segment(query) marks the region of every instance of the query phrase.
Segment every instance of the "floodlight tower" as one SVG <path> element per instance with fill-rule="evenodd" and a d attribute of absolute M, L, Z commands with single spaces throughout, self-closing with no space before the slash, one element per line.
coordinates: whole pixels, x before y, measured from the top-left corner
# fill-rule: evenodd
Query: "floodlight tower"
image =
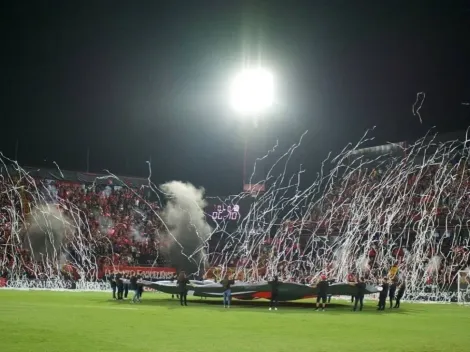
<path fill-rule="evenodd" d="M 246 120 L 245 138 L 245 147 L 243 171 L 243 191 L 250 192 L 258 191 L 262 192 L 266 189 L 264 183 L 266 176 L 264 166 L 257 162 L 257 169 L 253 172 L 253 166 L 257 158 L 261 157 L 266 152 L 265 133 L 259 133 L 260 127 L 259 128 L 260 119 L 266 115 L 273 104 L 274 94 L 274 81 L 273 76 L 268 70 L 260 67 L 256 68 L 243 69 L 234 79 L 230 88 L 230 95 L 232 108 L 242 117 Z M 251 149 L 247 148 L 250 143 Z"/>

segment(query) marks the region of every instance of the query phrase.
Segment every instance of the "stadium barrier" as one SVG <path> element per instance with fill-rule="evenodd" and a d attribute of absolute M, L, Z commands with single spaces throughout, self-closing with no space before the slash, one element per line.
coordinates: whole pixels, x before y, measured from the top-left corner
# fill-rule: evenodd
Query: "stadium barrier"
<path fill-rule="evenodd" d="M 88 291 L 92 291 L 96 292 L 107 291 L 111 289 L 109 283 L 104 281 L 67 280 L 59 279 L 48 279 L 44 280 L 36 279 L 18 279 L 8 280 L 4 278 L 0 278 L 0 288 L 6 289 L 29 290 L 49 290 L 58 291 L 73 290 L 81 292 Z M 118 271 L 122 273 L 129 274 L 136 272 L 140 272 L 148 276 L 154 281 L 171 279 L 176 272 L 176 269 L 167 267 L 147 267 L 141 266 L 137 267 L 133 266 L 110 266 L 104 268 L 104 272 L 109 272 Z M 146 287 L 146 291 L 156 291 L 154 290 Z"/>
<path fill-rule="evenodd" d="M 8 280 L 3 287 L 5 289 L 33 290 L 64 290 L 71 291 L 75 290 L 84 291 L 102 291 L 109 290 L 109 284 L 102 282 L 76 281 L 68 280 L 53 279 L 49 280 L 29 279 L 15 279 L 11 280 Z"/>
<path fill-rule="evenodd" d="M 162 280 L 169 280 L 174 276 L 176 272 L 176 268 L 164 267 L 156 267 L 134 266 L 106 266 L 103 268 L 105 273 L 108 272 L 118 271 L 122 273 L 129 274 L 137 272 L 141 272 L 145 274 L 150 275 L 153 279 Z"/>
<path fill-rule="evenodd" d="M 0 289 L 9 290 L 26 290 L 49 291 L 85 292 L 111 292 L 110 283 L 104 282 L 79 281 L 75 282 L 70 280 L 39 280 L 19 279 L 17 280 L 5 280 L 1 286 L 0 284 Z M 159 292 L 157 291 L 146 287 L 145 291 L 154 292 Z"/>
<path fill-rule="evenodd" d="M 79 280 L 79 281 L 53 279 L 49 280 L 29 279 L 19 279 L 7 280 L 3 278 L 0 278 L 0 289 L 21 290 L 43 290 L 77 292 L 101 292 L 112 291 L 109 282 L 100 281 L 96 282 Z M 425 303 L 455 303 L 458 299 L 458 291 L 451 291 L 449 292 L 441 292 L 437 293 L 433 292 L 423 292 L 412 295 L 409 294 L 405 296 L 404 302 Z M 366 297 L 367 300 L 377 300 L 379 295 L 373 294 Z M 340 299 L 349 300 L 351 296 L 342 297 L 335 296 L 335 299 Z M 151 292 L 159 292 L 146 286 L 145 290 Z M 161 276 L 160 280 L 167 279 Z"/>

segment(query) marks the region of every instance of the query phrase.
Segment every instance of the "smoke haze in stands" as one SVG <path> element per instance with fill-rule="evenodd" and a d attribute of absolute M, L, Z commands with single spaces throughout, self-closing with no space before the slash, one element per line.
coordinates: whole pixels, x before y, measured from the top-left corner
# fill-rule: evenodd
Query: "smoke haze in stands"
<path fill-rule="evenodd" d="M 62 212 L 52 205 L 46 204 L 33 208 L 31 212 L 27 217 L 27 221 L 30 225 L 24 233 L 23 244 L 24 248 L 29 249 L 34 259 L 41 262 L 43 259 L 56 260 L 60 259 L 59 262 L 63 263 L 65 260 L 65 254 L 60 251 L 67 235 L 72 233 L 73 228 L 67 218 Z"/>
<path fill-rule="evenodd" d="M 160 187 L 167 197 L 168 201 L 163 211 L 163 218 L 170 232 L 168 239 L 170 242 L 169 250 L 172 261 L 178 270 L 184 270 L 188 274 L 197 272 L 202 269 L 205 262 L 205 254 L 203 249 L 203 245 L 210 237 L 212 229 L 206 221 L 204 210 L 206 203 L 204 199 L 204 188 L 197 188 L 191 184 L 178 181 L 172 181 L 162 185 Z"/>

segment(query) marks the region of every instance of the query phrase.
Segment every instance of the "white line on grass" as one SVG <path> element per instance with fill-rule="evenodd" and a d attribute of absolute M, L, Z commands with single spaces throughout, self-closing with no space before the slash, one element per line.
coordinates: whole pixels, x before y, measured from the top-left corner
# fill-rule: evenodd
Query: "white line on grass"
<path fill-rule="evenodd" d="M 34 307 L 38 308 L 43 307 L 52 307 L 75 308 L 79 308 L 98 309 L 121 310 L 138 310 L 137 308 L 133 307 L 113 307 L 109 306 L 89 305 L 78 305 L 56 304 L 45 303 L 32 304 L 28 304 L 22 303 L 20 304 L 11 305 L 8 307 L 13 308 L 29 308 L 27 309 Z"/>

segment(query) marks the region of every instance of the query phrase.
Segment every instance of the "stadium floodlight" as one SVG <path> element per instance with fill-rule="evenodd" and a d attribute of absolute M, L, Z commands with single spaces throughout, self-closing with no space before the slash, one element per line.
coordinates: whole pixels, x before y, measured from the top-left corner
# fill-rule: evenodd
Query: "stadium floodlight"
<path fill-rule="evenodd" d="M 253 69 L 246 69 L 242 71 L 237 75 L 232 83 L 230 92 L 231 96 L 231 104 L 234 109 L 243 116 L 256 117 L 272 106 L 274 96 L 274 82 L 272 74 L 264 68 L 255 68 Z"/>

